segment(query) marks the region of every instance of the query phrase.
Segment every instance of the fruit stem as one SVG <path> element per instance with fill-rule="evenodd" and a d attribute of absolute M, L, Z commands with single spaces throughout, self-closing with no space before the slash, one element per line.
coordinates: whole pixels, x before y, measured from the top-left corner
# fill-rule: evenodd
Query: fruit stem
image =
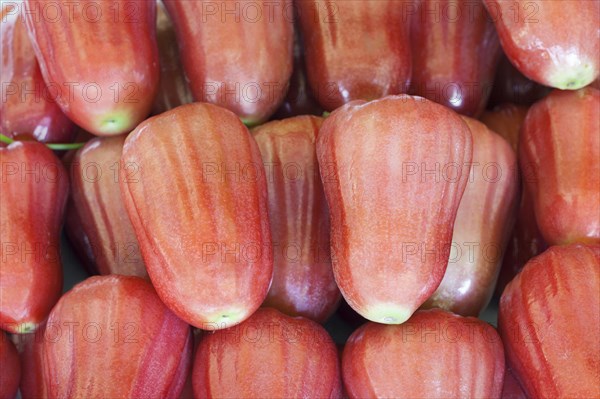
<path fill-rule="evenodd" d="M 65 151 L 74 149 L 78 149 L 84 146 L 86 143 L 46 143 L 45 145 L 52 150 Z M 0 142 L 8 144 L 11 144 L 16 141 L 0 133 Z"/>

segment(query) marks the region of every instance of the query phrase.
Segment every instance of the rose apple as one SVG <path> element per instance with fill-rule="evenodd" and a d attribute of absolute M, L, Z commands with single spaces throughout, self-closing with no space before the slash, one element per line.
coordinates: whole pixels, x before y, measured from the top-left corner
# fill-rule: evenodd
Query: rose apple
<path fill-rule="evenodd" d="M 495 25 L 504 51 L 512 63 L 526 76 L 544 85 L 560 89 L 578 89 L 587 85 L 597 78 L 600 72 L 600 42 L 597 38 L 600 33 L 600 1 L 574 0 L 567 5 L 560 1 L 530 0 L 483 0 Z"/>
<path fill-rule="evenodd" d="M 505 289 L 500 301 L 499 314 L 499 328 L 506 350 L 508 362 L 528 397 L 543 398 L 585 398 L 600 397 L 600 340 L 600 245 L 573 244 L 552 247 L 530 261 Z"/>
<path fill-rule="evenodd" d="M 9 338 L 4 332 L 0 331 L 0 399 L 14 399 L 17 393 L 21 376 L 21 366 L 18 352 L 14 345 Z"/>
<path fill-rule="evenodd" d="M 516 155 L 507 141 L 487 128 L 484 124 L 468 117 L 462 117 L 470 129 L 473 139 L 473 156 L 470 178 L 459 205 L 452 238 L 452 248 L 447 269 L 440 285 L 424 305 L 425 308 L 440 307 L 465 316 L 477 316 L 488 304 L 492 296 L 504 254 L 513 225 L 518 189 L 518 180 Z"/>
<path fill-rule="evenodd" d="M 77 216 L 77 222 L 80 226 L 86 239 L 83 246 L 79 251 L 91 251 L 96 271 L 100 274 L 121 274 L 148 277 L 141 255 L 138 242 L 124 205 L 119 185 L 120 179 L 130 179 L 135 166 L 127 165 L 121 170 L 120 162 L 125 136 L 94 138 L 78 151 L 71 163 L 72 190 L 71 191 L 73 211 Z M 69 236 L 78 236 L 80 232 L 74 231 Z M 68 223 L 66 228 L 73 227 L 74 223 Z"/>
<path fill-rule="evenodd" d="M 472 155 L 472 140 L 469 128 L 458 115 L 445 107 L 420 97 L 401 95 L 387 97 L 367 103 L 359 100 L 345 105 L 333 112 L 324 122 L 319 133 L 317 153 L 321 175 L 331 215 L 331 241 L 334 276 L 345 299 L 356 311 L 369 320 L 389 324 L 399 324 L 407 320 L 413 312 L 427 300 L 440 284 L 448 263 L 453 228 L 459 204 L 467 183 Z"/>
<path fill-rule="evenodd" d="M 318 322 L 324 322 L 335 311 L 340 299 L 340 293 L 335 281 L 331 267 L 330 248 L 330 231 L 329 213 L 316 157 L 316 141 L 322 118 L 311 116 L 300 116 L 279 121 L 273 121 L 258 127 L 252 132 L 261 152 L 267 175 L 267 190 L 269 198 L 269 215 L 274 251 L 274 266 L 273 281 L 266 299 L 264 305 L 272 307 L 292 316 L 304 316 Z"/>
<path fill-rule="evenodd" d="M 489 129 L 498 134 L 508 141 L 515 152 L 518 152 L 519 135 L 520 129 L 527 115 L 528 107 L 507 103 L 506 103 L 495 107 L 491 110 L 485 111 L 480 118 L 480 119 Z"/>
<path fill-rule="evenodd" d="M 261 308 L 244 322 L 227 330 L 221 330 L 204 336 L 201 341 L 194 361 L 193 376 L 193 388 L 195 397 L 204 398 L 212 397 L 219 398 L 290 398 L 294 397 L 317 398 L 339 398 L 341 394 L 340 368 L 336 346 L 324 328 L 311 320 L 301 317 L 293 318 L 271 308 Z"/>
<path fill-rule="evenodd" d="M 305 60 L 309 84 L 319 103 L 325 110 L 330 111 L 352 100 L 372 100 L 388 95 L 406 92 L 410 81 L 412 65 L 409 38 L 409 19 L 403 2 L 393 0 L 371 1 L 361 1 L 317 0 L 315 1 L 296 1 L 296 5 L 305 47 Z"/>
<path fill-rule="evenodd" d="M 77 285 L 63 296 L 52 311 L 46 325 L 46 333 L 42 346 L 42 371 L 44 383 L 51 398 L 75 397 L 82 398 L 119 398 L 148 397 L 173 398 L 180 394 L 191 365 L 192 335 L 189 326 L 177 317 L 162 303 L 151 285 L 143 279 L 132 276 L 113 275 L 91 277 Z"/>
<path fill-rule="evenodd" d="M 551 88 L 542 85 L 525 77 L 518 69 L 514 67 L 503 52 L 496 70 L 493 86 L 491 92 L 488 106 L 497 106 L 506 103 L 515 103 L 513 104 L 528 106 L 542 98 L 550 92 Z"/>
<path fill-rule="evenodd" d="M 23 16 L 20 2 L 2 2 L 0 12 L 0 52 L 2 58 L 0 72 L 0 80 L 2 84 L 2 97 L 0 101 L 0 128 L 3 134 L 13 137 L 23 134 L 31 134 L 40 142 L 69 142 L 73 137 L 73 124 L 64 114 L 54 99 L 52 93 L 44 82 L 34 51 L 29 38 Z"/>
<path fill-rule="evenodd" d="M 35 142 L 15 142 L 4 148 L 0 148 L 0 192 L 0 229 L 1 233 L 0 268 L 0 327 L 12 333 L 26 333 L 34 331 L 40 323 L 44 321 L 60 296 L 62 288 L 62 269 L 60 257 L 60 232 L 69 186 L 67 174 L 59 160 L 45 145 Z"/>
<path fill-rule="evenodd" d="M 25 0 L 24 9 L 33 46 L 46 84 L 57 92 L 56 101 L 69 118 L 91 133 L 98 135 L 111 135 L 129 132 L 149 114 L 157 89 L 159 74 L 159 62 L 155 34 L 156 26 L 156 2 L 146 0 L 118 0 L 107 2 L 84 0 L 74 3 L 45 0 Z"/>
<path fill-rule="evenodd" d="M 503 346 L 496 329 L 477 318 L 458 316 L 439 309 L 416 312 L 404 325 L 384 325 L 370 322 L 357 329 L 350 337 L 345 346 L 342 358 L 342 374 L 345 388 L 350 398 L 464 398 L 500 398 L 505 367 Z"/>
<path fill-rule="evenodd" d="M 293 59 L 293 11 L 291 0 L 275 0 L 267 2 L 257 2 L 250 0 L 242 0 L 234 2 L 213 2 L 178 0 L 163 0 L 174 23 L 183 63 L 193 96 L 198 101 L 209 102 L 226 108 L 234 112 L 248 125 L 255 125 L 264 121 L 276 111 L 285 96 L 292 71 Z"/>
<path fill-rule="evenodd" d="M 477 116 L 483 111 L 490 93 L 498 60 L 501 53 L 498 38 L 493 23 L 489 18 L 482 3 L 459 0 L 422 0 L 417 2 L 417 11 L 412 17 L 411 36 L 413 71 L 411 92 L 444 105 L 464 115 Z"/>
<path fill-rule="evenodd" d="M 600 140 L 600 91 L 592 88 L 587 88 L 576 91 L 555 91 L 531 107 L 522 128 L 520 140 L 520 164 L 525 184 L 532 197 L 536 220 L 546 242 L 551 245 L 577 242 L 600 243 Z"/>
<path fill-rule="evenodd" d="M 205 102 L 181 106 L 149 119 L 141 124 L 126 140 L 121 161 L 123 170 L 129 171 L 120 181 L 122 195 L 137 237 L 148 273 L 161 299 L 180 317 L 196 327 L 210 329 L 230 327 L 250 316 L 265 299 L 271 282 L 273 270 L 273 256 L 267 204 L 267 194 L 265 172 L 258 145 L 235 113 Z"/>

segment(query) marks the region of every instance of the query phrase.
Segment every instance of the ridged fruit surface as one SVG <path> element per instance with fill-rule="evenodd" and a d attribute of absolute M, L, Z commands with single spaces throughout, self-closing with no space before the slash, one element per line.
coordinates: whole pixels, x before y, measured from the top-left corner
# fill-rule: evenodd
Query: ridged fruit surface
<path fill-rule="evenodd" d="M 551 245 L 564 244 L 577 242 L 600 243 L 600 140 L 600 91 L 592 88 L 587 88 L 576 91 L 555 91 L 531 107 L 521 130 L 519 160 L 525 184 L 531 195 L 537 223 L 546 242 Z"/>
<path fill-rule="evenodd" d="M 74 3 L 45 0 L 24 0 L 25 13 L 32 42 L 45 82 L 57 93 L 56 100 L 65 114 L 73 121 L 91 133 L 98 135 L 111 135 L 129 132 L 149 114 L 157 89 L 159 77 L 159 63 L 156 39 L 156 2 L 146 0 L 118 0 L 107 2 L 84 0 Z M 55 14 L 48 14 L 51 8 Z"/>
<path fill-rule="evenodd" d="M 471 130 L 473 141 L 473 155 L 470 178 L 460 203 L 455 222 L 452 240 L 453 244 L 444 278 L 435 292 L 425 303 L 426 308 L 439 307 L 461 315 L 477 317 L 488 304 L 492 296 L 508 240 L 514 224 L 518 189 L 518 178 L 516 154 L 507 141 L 487 128 L 482 122 L 466 117 L 462 117 Z"/>
<path fill-rule="evenodd" d="M 151 285 L 140 277 L 113 275 L 109 276 L 94 276 L 78 284 L 63 296 L 51 313 L 46 326 L 46 333 L 42 349 L 42 370 L 44 382 L 50 398 L 72 397 L 77 398 L 176 398 L 180 393 L 190 368 L 193 337 L 189 326 L 177 317 L 162 303 Z"/>
<path fill-rule="evenodd" d="M 413 59 L 413 73 L 410 93 L 422 96 L 446 106 L 461 114 L 477 117 L 483 110 L 490 94 L 499 57 L 501 53 L 499 41 L 493 23 L 487 14 L 483 4 L 458 0 L 441 1 L 437 0 L 423 0 L 416 2 L 418 8 L 412 17 L 411 40 Z"/>
<path fill-rule="evenodd" d="M 235 114 L 223 108 L 205 103 L 195 103 L 176 108 L 146 121 L 127 137 L 123 151 L 122 168 L 131 172 L 120 184 L 127 211 L 137 236 L 148 273 L 161 299 L 180 317 L 196 327 L 206 329 L 216 329 L 229 327 L 249 317 L 261 304 L 266 296 L 272 279 L 273 261 L 265 172 L 258 146 L 246 128 Z"/>
<path fill-rule="evenodd" d="M 174 23 L 184 68 L 195 100 L 212 103 L 226 108 L 234 112 L 248 125 L 255 125 L 264 121 L 276 111 L 286 94 L 293 65 L 293 9 L 291 0 L 277 0 L 266 2 L 247 0 L 232 2 L 210 2 L 179 0 L 164 0 L 165 5 Z"/>
<path fill-rule="evenodd" d="M 329 212 L 323 189 L 316 156 L 316 142 L 322 118 L 311 116 L 299 116 L 279 121 L 273 121 L 258 127 L 252 132 L 261 152 L 267 175 L 267 189 L 269 197 L 269 214 L 274 251 L 274 268 L 273 281 L 266 299 L 264 305 L 272 307 L 292 316 L 303 316 L 322 323 L 335 311 L 340 299 L 340 293 L 335 281 L 331 265 L 330 248 L 330 229 Z"/>
<path fill-rule="evenodd" d="M 341 394 L 340 369 L 336 345 L 323 327 L 308 319 L 301 317 L 293 318 L 270 308 L 261 308 L 244 322 L 228 330 L 223 330 L 205 335 L 200 342 L 194 362 L 193 375 L 193 387 L 195 398 L 291 398 L 295 397 L 312 398 L 339 398 Z"/>
<path fill-rule="evenodd" d="M 444 275 L 450 254 L 452 233 L 458 207 L 467 183 L 472 155 L 472 140 L 470 130 L 457 113 L 424 98 L 401 95 L 368 102 L 354 101 L 336 110 L 324 121 L 319 133 L 317 152 L 321 175 L 331 215 L 331 242 L 334 276 L 343 295 L 350 306 L 367 319 L 388 324 L 402 324 L 437 289 Z"/>
<path fill-rule="evenodd" d="M 21 365 L 19 355 L 14 345 L 6 334 L 2 331 L 0 331 L 0 399 L 14 399 L 17 393 L 21 376 Z"/>
<path fill-rule="evenodd" d="M 597 39 L 600 34 L 600 3 L 596 1 L 574 1 L 567 6 L 563 1 L 527 0 L 506 1 L 502 0 L 483 0 L 495 25 L 504 51 L 509 59 L 525 76 L 544 85 L 560 89 L 579 89 L 589 84 L 597 78 L 600 72 L 600 40 Z"/>
<path fill-rule="evenodd" d="M 96 271 L 101 275 L 112 274 L 135 275 L 141 277 L 148 277 L 143 261 L 138 242 L 121 196 L 119 181 L 125 179 L 136 179 L 132 170 L 136 167 L 128 164 L 122 170 L 120 162 L 125 136 L 94 138 L 78 151 L 71 163 L 72 188 L 71 193 L 74 212 L 79 218 L 75 223 L 67 223 L 66 228 L 82 229 L 85 240 L 74 241 L 73 245 L 84 245 L 78 250 L 85 253 L 91 252 Z M 74 231 L 69 235 L 74 236 L 80 235 L 79 231 Z M 73 224 L 80 224 L 79 228 Z"/>
<path fill-rule="evenodd" d="M 405 324 L 392 326 L 369 322 L 355 331 L 347 341 L 342 357 L 342 374 L 345 388 L 350 398 L 470 398 L 500 398 L 505 368 L 504 353 L 500 337 L 493 327 L 476 318 L 459 316 L 439 309 L 416 312 Z"/>
<path fill-rule="evenodd" d="M 2 58 L 0 70 L 0 80 L 2 84 L 2 98 L 0 102 L 0 128 L 3 134 L 13 137 L 23 134 L 29 134 L 42 142 L 69 142 L 73 137 L 73 124 L 64 114 L 54 99 L 53 92 L 47 88 L 42 76 L 27 30 L 21 7 L 22 3 L 16 2 L 3 2 L 0 11 L 0 53 Z"/>
<path fill-rule="evenodd" d="M 600 340 L 600 246 L 596 245 L 573 244 L 565 246 L 554 246 L 530 261 L 505 289 L 500 301 L 499 316 L 499 328 L 506 350 L 508 362 L 528 397 L 543 398 L 591 398 L 600 397 Z"/>
<path fill-rule="evenodd" d="M 176 39 L 175 29 L 162 1 L 157 0 L 157 24 L 156 33 L 160 64 L 160 81 L 157 94 L 152 109 L 152 114 L 159 114 L 176 107 L 193 101 L 191 91 L 187 82 L 181 61 Z"/>
<path fill-rule="evenodd" d="M 60 255 L 60 233 L 69 186 L 67 173 L 57 157 L 45 145 L 35 142 L 15 142 L 4 148 L 0 148 L 0 162 L 2 166 L 0 174 L 0 230 L 2 239 L 0 267 L 0 328 L 13 333 L 26 333 L 34 331 L 40 323 L 44 321 L 62 293 L 62 269 Z"/>
<path fill-rule="evenodd" d="M 409 39 L 410 21 L 406 13 L 402 2 L 392 0 L 374 1 L 341 1 L 318 0 L 296 2 L 305 48 L 305 58 L 308 80 L 313 92 L 319 103 L 325 110 L 330 111 L 352 100 L 373 100 L 387 95 L 403 93 L 407 91 L 411 76 L 412 63 Z"/>

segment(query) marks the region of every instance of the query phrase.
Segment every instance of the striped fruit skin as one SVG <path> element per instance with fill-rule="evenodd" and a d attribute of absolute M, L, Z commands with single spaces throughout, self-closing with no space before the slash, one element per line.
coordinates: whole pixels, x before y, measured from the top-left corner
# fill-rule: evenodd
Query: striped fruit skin
<path fill-rule="evenodd" d="M 499 330 L 505 346 L 508 363 L 528 397 L 543 398 L 585 398 L 600 397 L 600 340 L 600 290 L 600 245 L 571 244 L 564 246 L 553 246 L 540 255 L 532 259 L 505 289 L 500 301 L 499 314 Z"/>
<path fill-rule="evenodd" d="M 476 318 L 459 316 L 440 309 L 417 311 L 404 325 L 384 325 L 370 322 L 363 325 L 352 334 L 346 343 L 342 357 L 342 374 L 345 388 L 350 398 L 480 398 L 500 398 L 505 370 L 504 352 L 501 340 L 493 327 Z"/>
<path fill-rule="evenodd" d="M 0 324 L 1 328 L 12 333 L 28 333 L 34 331 L 40 323 L 44 321 L 62 293 L 62 269 L 59 251 L 60 233 L 69 186 L 67 173 L 57 157 L 45 145 L 35 142 L 15 142 L 4 148 L 0 148 L 0 163 L 2 167 L 0 174 L 0 229 L 2 240 L 0 259 Z"/>
<path fill-rule="evenodd" d="M 323 327 L 308 319 L 301 317 L 293 318 L 270 308 L 260 308 L 248 320 L 230 329 L 207 334 L 201 340 L 195 357 L 193 371 L 193 383 L 194 397 L 202 398 L 341 398 L 340 367 L 336 345 Z"/>
<path fill-rule="evenodd" d="M 444 277 L 438 288 L 425 304 L 425 308 L 439 307 L 464 316 L 477 316 L 488 304 L 493 294 L 505 250 L 514 224 L 518 187 L 517 161 L 515 153 L 508 142 L 490 130 L 482 123 L 468 117 L 462 117 L 471 130 L 473 141 L 473 157 L 470 178 L 460 203 L 455 222 L 452 240 L 454 245 Z"/>
<path fill-rule="evenodd" d="M 323 189 L 316 156 L 316 141 L 323 118 L 311 116 L 300 116 L 277 121 L 273 121 L 257 127 L 252 132 L 261 152 L 267 175 L 267 188 L 269 199 L 269 214 L 274 251 L 274 268 L 273 281 L 266 299 L 264 305 L 272 307 L 292 316 L 303 316 L 319 322 L 325 322 L 338 306 L 341 296 L 333 275 L 330 253 L 330 231 L 329 212 Z"/>
<path fill-rule="evenodd" d="M 341 1 L 317 0 L 295 2 L 301 27 L 301 31 L 304 41 L 308 81 L 317 100 L 325 110 L 330 111 L 352 100 L 372 100 L 388 95 L 406 92 L 410 82 L 412 65 L 409 38 L 410 19 L 405 9 L 406 3 L 390 0 L 373 2 L 369 1 Z"/>
<path fill-rule="evenodd" d="M 77 285 L 62 297 L 49 316 L 42 348 L 42 368 L 43 378 L 50 398 L 74 397 L 79 398 L 174 398 L 180 394 L 191 365 L 191 355 L 193 339 L 189 326 L 177 317 L 162 303 L 151 285 L 140 277 L 112 275 L 91 277 Z"/>
<path fill-rule="evenodd" d="M 137 236 L 148 273 L 161 299 L 180 317 L 198 328 L 216 329 L 229 327 L 247 318 L 260 306 L 267 294 L 273 274 L 273 257 L 268 213 L 266 179 L 259 149 L 255 141 L 237 116 L 224 108 L 205 103 L 194 103 L 179 107 L 145 121 L 126 139 L 122 157 L 122 168 L 131 172 L 119 182 L 127 211 Z"/>
<path fill-rule="evenodd" d="M 334 277 L 347 303 L 368 320 L 389 324 L 401 324 L 438 288 L 446 269 L 450 252 L 452 232 L 459 204 L 467 183 L 472 155 L 472 140 L 469 128 L 455 112 L 421 97 L 401 95 L 387 97 L 367 103 L 360 101 L 352 102 L 333 112 L 323 123 L 317 143 L 317 154 L 324 188 L 331 215 L 331 242 Z"/>
<path fill-rule="evenodd" d="M 79 249 L 80 253 L 91 253 L 96 272 L 103 275 L 112 274 L 134 275 L 147 278 L 147 274 L 135 233 L 121 196 L 119 180 L 127 178 L 128 170 L 121 170 L 120 162 L 125 136 L 94 138 L 78 151 L 71 163 L 72 190 L 71 195 L 73 209 L 67 212 L 74 212 L 81 227 L 67 222 L 66 228 L 82 229 L 86 240 L 73 242 L 73 244 L 86 246 Z M 79 235 L 77 230 L 69 235 L 74 236 Z"/>
<path fill-rule="evenodd" d="M 21 367 L 19 355 L 14 345 L 6 334 L 2 331 L 0 331 L 0 399 L 14 399 L 16 396 L 21 376 Z"/>
<path fill-rule="evenodd" d="M 494 26 L 482 3 L 466 2 L 462 0 L 420 0 L 411 20 L 411 40 L 413 59 L 413 73 L 410 93 L 422 96 L 446 106 L 461 114 L 476 117 L 483 111 L 488 99 L 494 79 L 497 64 L 501 54 L 500 45 Z"/>
<path fill-rule="evenodd" d="M 3 97 L 0 102 L 0 126 L 2 133 L 11 137 L 26 134 L 34 136 L 37 141 L 62 143 L 71 141 L 73 137 L 73 124 L 64 114 L 53 98 L 44 81 L 28 35 L 24 19 L 21 13 L 20 3 L 14 2 L 3 2 L 0 12 L 0 50 L 2 61 L 0 69 L 0 80 L 3 85 L 2 89 Z"/>
<path fill-rule="evenodd" d="M 555 91 L 531 107 L 522 128 L 520 140 L 519 160 L 525 184 L 532 196 L 536 220 L 546 242 L 550 245 L 566 244 L 575 242 L 600 243 L 600 196 L 600 104 L 600 91 L 589 87 L 576 91 Z"/>
<path fill-rule="evenodd" d="M 107 2 L 85 0 L 78 2 L 76 6 L 67 2 L 56 2 L 52 0 L 25 0 L 26 19 L 32 42 L 45 82 L 59 93 L 56 101 L 71 120 L 94 135 L 113 135 L 129 132 L 149 114 L 157 89 L 159 77 L 159 64 L 156 40 L 156 2 L 146 0 L 118 0 Z M 59 17 L 51 18 L 46 15 L 48 7 L 55 9 Z"/>
<path fill-rule="evenodd" d="M 276 0 L 264 3 L 251 0 L 241 0 L 234 2 L 209 2 L 178 0 L 164 0 L 166 8 L 174 23 L 184 68 L 194 97 L 197 101 L 209 102 L 234 111 L 247 125 L 255 125 L 264 121 L 275 112 L 284 99 L 288 86 L 293 64 L 293 9 L 291 0 Z"/>
<path fill-rule="evenodd" d="M 600 52 L 600 42 L 596 39 L 600 33 L 600 4 L 596 1 L 578 1 L 573 8 L 560 1 L 528 0 L 505 1 L 501 0 L 483 0 L 498 33 L 503 50 L 511 62 L 527 77 L 546 86 L 562 89 L 579 89 L 589 84 L 597 78 L 600 71 L 598 56 Z"/>
<path fill-rule="evenodd" d="M 184 104 L 191 103 L 193 100 L 189 86 L 185 78 L 185 75 L 181 61 L 176 39 L 175 29 L 162 1 L 156 0 L 157 4 L 157 31 L 156 31 L 161 71 L 159 89 L 152 108 L 152 114 L 158 114 Z"/>

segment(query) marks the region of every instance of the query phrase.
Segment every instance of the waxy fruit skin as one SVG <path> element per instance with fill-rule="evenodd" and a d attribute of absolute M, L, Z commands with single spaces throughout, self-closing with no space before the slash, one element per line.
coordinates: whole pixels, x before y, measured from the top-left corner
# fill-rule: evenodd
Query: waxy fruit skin
<path fill-rule="evenodd" d="M 258 2 L 251 0 L 242 0 L 234 2 L 210 2 L 179 0 L 164 0 L 166 8 L 174 23 L 183 64 L 195 100 L 212 103 L 234 111 L 246 125 L 256 125 L 264 121 L 276 111 L 286 94 L 293 65 L 293 9 L 291 0 L 277 0 L 266 2 Z"/>
<path fill-rule="evenodd" d="M 273 257 L 269 220 L 265 171 L 258 146 L 246 128 L 235 114 L 223 108 L 205 103 L 194 103 L 180 107 L 144 121 L 126 140 L 122 157 L 122 168 L 136 172 L 132 178 L 120 180 L 122 195 L 136 234 L 148 273 L 161 299 L 181 318 L 198 328 L 209 329 L 227 328 L 246 319 L 260 306 L 267 294 L 273 274 Z"/>
<path fill-rule="evenodd" d="M 160 66 L 160 80 L 158 90 L 152 109 L 152 113 L 156 115 L 184 104 L 191 103 L 193 100 L 190 88 L 186 80 L 178 49 L 175 31 L 173 24 L 161 0 L 156 0 L 157 4 L 157 21 L 156 36 L 159 54 Z"/>
<path fill-rule="evenodd" d="M 488 324 L 476 318 L 460 316 L 438 309 L 417 312 L 403 325 L 384 325 L 370 322 L 355 330 L 346 343 L 342 357 L 342 374 L 345 388 L 350 398 L 471 398 L 501 398 L 505 366 L 503 346 L 496 330 Z"/>
<path fill-rule="evenodd" d="M 425 303 L 424 308 L 439 307 L 461 315 L 477 317 L 488 304 L 492 296 L 508 240 L 514 223 L 518 189 L 518 178 L 516 154 L 507 141 L 487 128 L 482 122 L 466 117 L 462 117 L 472 132 L 473 144 L 473 154 L 470 178 L 461 200 L 456 217 L 452 239 L 453 244 L 444 278 L 435 292 Z"/>
<path fill-rule="evenodd" d="M 600 158 L 600 91 L 592 88 L 586 88 L 576 91 L 555 91 L 531 107 L 521 130 L 519 160 L 525 185 L 532 197 L 536 220 L 546 242 L 550 245 L 566 244 L 575 242 L 600 243 Z"/>
<path fill-rule="evenodd" d="M 305 48 L 305 60 L 309 84 L 320 105 L 327 111 L 331 111 L 353 100 L 372 100 L 388 95 L 406 92 L 410 82 L 412 66 L 409 38 L 410 22 L 404 6 L 408 3 L 391 0 L 375 1 L 361 1 L 318 0 L 296 2 Z"/>
<path fill-rule="evenodd" d="M 505 289 L 500 301 L 499 314 L 499 330 L 505 346 L 508 363 L 528 397 L 543 398 L 600 398 L 600 342 L 600 290 L 600 245 L 573 244 L 552 247 L 530 261 Z"/>
<path fill-rule="evenodd" d="M 101 275 L 112 274 L 134 275 L 147 278 L 147 274 L 134 230 L 122 200 L 119 180 L 136 179 L 136 165 L 125 165 L 122 170 L 120 162 L 125 136 L 94 138 L 78 151 L 71 163 L 71 206 L 75 209 L 67 211 L 76 214 L 76 223 L 66 223 L 67 228 L 76 228 L 69 236 L 80 236 L 79 228 L 83 230 L 84 240 L 73 241 L 73 245 L 84 245 L 78 252 L 83 253 L 91 253 L 95 271 Z"/>
<path fill-rule="evenodd" d="M 369 320 L 389 324 L 401 324 L 433 294 L 443 278 L 450 252 L 452 232 L 457 210 L 468 180 L 472 153 L 471 131 L 457 113 L 424 98 L 401 95 L 388 97 L 370 102 L 354 101 L 336 110 L 322 124 L 317 143 L 317 153 L 322 180 L 331 215 L 331 245 L 334 276 L 343 296 L 352 308 Z"/>
<path fill-rule="evenodd" d="M 138 277 L 130 276 L 113 275 L 91 277 L 77 285 L 63 296 L 52 311 L 46 325 L 46 335 L 42 347 L 42 370 L 44 382 L 50 398 L 72 397 L 77 398 L 173 398 L 179 395 L 190 369 L 193 338 L 190 327 L 171 312 L 160 300 L 150 283 Z M 70 333 L 50 334 L 51 329 L 58 331 L 69 329 Z"/>
<path fill-rule="evenodd" d="M 156 2 L 146 0 L 118 0 L 107 2 L 98 2 L 86 0 L 73 4 L 48 0 L 25 0 L 24 7 L 30 36 L 45 82 L 57 92 L 56 101 L 67 116 L 77 124 L 95 135 L 113 135 L 129 132 L 149 114 L 157 89 L 159 77 L 159 63 L 156 39 Z M 59 9 L 57 18 L 49 18 L 44 10 L 50 6 Z"/>
<path fill-rule="evenodd" d="M 336 345 L 323 327 L 308 319 L 301 317 L 293 318 L 270 308 L 261 308 L 244 322 L 230 329 L 207 334 L 201 340 L 195 357 L 193 371 L 193 388 L 195 398 L 341 398 L 340 369 Z"/>
<path fill-rule="evenodd" d="M 37 141 L 62 143 L 70 141 L 73 136 L 73 124 L 64 114 L 53 98 L 52 93 L 46 86 L 44 81 L 28 35 L 24 19 L 21 13 L 20 3 L 14 2 L 3 2 L 0 11 L 0 52 L 2 60 L 0 66 L 0 80 L 2 84 L 2 97 L 0 101 L 0 129 L 2 133 L 10 137 L 26 134 L 33 135 Z"/>
<path fill-rule="evenodd" d="M 501 53 L 499 41 L 494 26 L 482 4 L 457 0 L 442 1 L 438 0 L 419 0 L 411 22 L 411 40 L 413 59 L 413 72 L 410 92 L 446 106 L 461 114 L 476 117 L 482 112 L 490 94 L 499 57 Z"/>
<path fill-rule="evenodd" d="M 600 72 L 600 62 L 598 56 L 600 52 L 600 3 L 596 1 L 574 1 L 567 6 L 563 1 L 525 0 L 506 1 L 502 0 L 483 0 L 496 27 L 503 50 L 511 62 L 527 77 L 544 85 L 560 89 L 579 89 L 589 84 L 597 78 Z"/>
<path fill-rule="evenodd" d="M 330 229 L 329 212 L 323 189 L 316 156 L 316 142 L 322 118 L 311 116 L 299 116 L 279 121 L 273 121 L 255 128 L 252 133 L 260 149 L 267 174 L 267 189 L 269 197 L 269 215 L 274 251 L 274 269 L 273 280 L 264 305 L 272 307 L 292 316 L 303 316 L 319 322 L 325 322 L 338 306 L 341 296 L 333 275 L 330 253 Z"/>
<path fill-rule="evenodd" d="M 16 396 L 22 372 L 19 355 L 14 345 L 6 334 L 2 331 L 0 331 L 0 399 L 14 399 Z"/>
<path fill-rule="evenodd" d="M 20 394 L 23 399 L 33 399 L 48 398 L 47 388 L 44 382 L 43 369 L 43 353 L 42 351 L 44 339 L 54 339 L 55 336 L 50 331 L 48 336 L 45 335 L 45 325 L 41 325 L 34 334 L 26 334 L 20 335 L 19 348 L 22 369 L 27 371 L 22 375 L 19 385 Z"/>
<path fill-rule="evenodd" d="M 62 288 L 62 269 L 60 255 L 60 233 L 69 186 L 67 173 L 57 157 L 45 145 L 35 142 L 15 142 L 4 148 L 0 148 L 0 162 L 2 166 L 0 174 L 0 234 L 2 241 L 0 256 L 0 328 L 13 333 L 32 333 L 47 317 L 50 311 L 60 296 Z"/>

